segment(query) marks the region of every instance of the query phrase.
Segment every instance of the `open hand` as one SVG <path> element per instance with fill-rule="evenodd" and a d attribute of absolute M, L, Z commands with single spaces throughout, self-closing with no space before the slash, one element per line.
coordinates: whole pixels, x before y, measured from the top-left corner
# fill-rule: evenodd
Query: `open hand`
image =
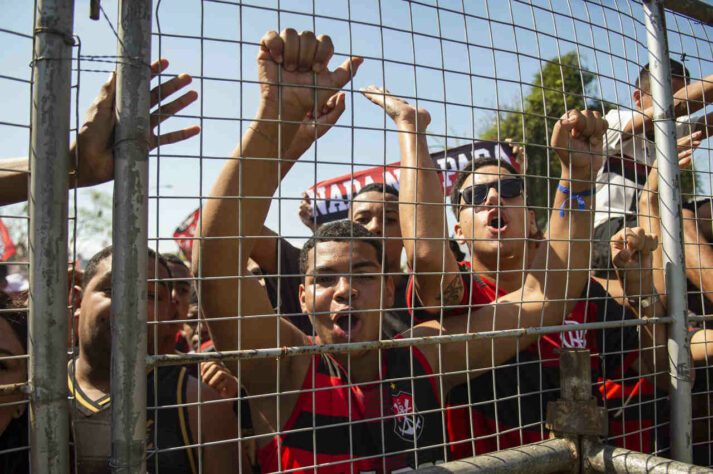
<path fill-rule="evenodd" d="M 72 145 L 71 154 L 78 153 L 78 186 L 88 186 L 108 181 L 113 178 L 114 165 L 113 160 L 113 133 L 116 120 L 114 111 L 116 91 L 116 77 L 113 72 L 108 81 L 104 83 L 99 93 L 87 111 L 85 120 L 79 131 L 77 142 Z M 181 110 L 197 99 L 197 92 L 190 90 L 177 99 L 160 107 L 150 115 L 151 132 L 150 139 L 150 149 L 154 149 L 160 144 L 164 145 L 178 142 L 198 134 L 200 130 L 199 126 L 194 126 L 156 136 L 153 130 L 156 126 Z M 164 99 L 191 83 L 192 79 L 188 74 L 181 74 L 152 89 L 150 95 L 152 108 L 159 102 L 159 98 Z M 153 77 L 168 67 L 168 60 L 162 59 L 155 62 L 151 65 Z M 70 159 L 70 166 L 74 166 L 74 161 Z"/>
<path fill-rule="evenodd" d="M 338 92 L 329 98 L 325 105 L 320 109 L 316 118 L 312 109 L 307 112 L 288 149 L 285 153 L 285 157 L 296 159 L 300 157 L 316 140 L 322 136 L 334 125 L 345 110 L 345 93 Z"/>
<path fill-rule="evenodd" d="M 431 120 L 429 112 L 425 109 L 421 108 L 416 108 L 403 99 L 392 96 L 388 90 L 371 85 L 360 90 L 367 99 L 383 108 L 385 112 L 389 115 L 400 128 L 404 126 L 409 129 L 421 132 L 425 131 Z"/>

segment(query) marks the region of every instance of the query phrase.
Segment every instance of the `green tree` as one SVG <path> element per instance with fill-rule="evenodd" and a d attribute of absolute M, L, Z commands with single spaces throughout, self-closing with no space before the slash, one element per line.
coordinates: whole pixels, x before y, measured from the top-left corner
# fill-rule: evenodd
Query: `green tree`
<path fill-rule="evenodd" d="M 586 108 L 603 111 L 602 101 L 590 98 L 589 88 L 596 76 L 584 68 L 576 52 L 572 51 L 560 57 L 547 61 L 531 82 L 531 89 L 524 99 L 522 106 L 518 104 L 508 111 L 500 113 L 492 125 L 482 133 L 485 139 L 499 139 L 512 138 L 514 142 L 525 143 L 527 158 L 527 173 L 526 186 L 529 206 L 535 210 L 539 227 L 543 229 L 547 221 L 549 198 L 554 195 L 561 169 L 559 160 L 554 152 L 548 151 L 549 136 L 556 120 L 567 110 L 574 108 Z"/>

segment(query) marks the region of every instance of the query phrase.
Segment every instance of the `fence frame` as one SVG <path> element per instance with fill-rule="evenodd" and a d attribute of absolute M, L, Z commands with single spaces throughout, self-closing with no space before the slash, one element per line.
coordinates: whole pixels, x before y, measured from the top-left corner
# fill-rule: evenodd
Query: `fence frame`
<path fill-rule="evenodd" d="M 30 181 L 29 202 L 30 224 L 29 241 L 30 281 L 29 316 L 29 381 L 31 388 L 29 405 L 31 466 L 33 473 L 65 473 L 69 466 L 68 446 L 69 424 L 66 375 L 67 291 L 69 148 L 72 48 L 74 44 L 73 33 L 73 0 L 37 0 L 35 12 L 30 148 Z"/>
<path fill-rule="evenodd" d="M 680 179 L 673 99 L 670 62 L 664 8 L 662 0 L 646 0 L 644 4 L 651 79 L 650 83 L 654 114 L 655 149 L 659 172 L 658 176 L 664 270 L 666 285 L 668 315 L 673 318 L 668 331 L 668 355 L 669 359 L 671 408 L 671 434 L 672 458 L 679 461 L 690 463 L 692 459 L 691 363 L 688 340 L 687 303 L 686 298 L 687 278 L 685 272 L 684 243 L 682 225 Z"/>
<path fill-rule="evenodd" d="M 121 0 L 119 4 L 118 52 L 116 104 L 115 157 L 112 276 L 113 292 L 111 315 L 112 353 L 111 359 L 112 451 L 111 463 L 113 472 L 130 473 L 146 472 L 146 383 L 147 321 L 148 208 L 148 163 L 149 139 L 151 26 L 152 0 Z"/>
<path fill-rule="evenodd" d="M 34 48 L 30 156 L 31 181 L 30 194 L 30 352 L 29 377 L 32 472 L 66 472 L 68 467 L 68 415 L 66 399 L 66 323 L 67 199 L 69 160 L 68 150 L 71 72 L 73 1 L 37 0 Z M 147 282 L 149 102 L 152 0 L 122 0 L 119 5 L 120 13 L 118 47 L 115 158 L 114 212 L 112 274 L 115 297 L 112 302 L 112 465 L 115 472 L 145 472 L 146 367 L 194 361 L 238 359 L 313 352 L 311 348 L 289 348 L 193 355 L 188 357 L 147 354 L 146 287 Z M 686 283 L 681 212 L 680 178 L 676 145 L 668 47 L 664 7 L 697 17 L 706 24 L 713 24 L 713 6 L 692 0 L 677 4 L 669 0 L 643 0 L 651 68 L 656 150 L 658 160 L 663 249 L 668 299 L 668 347 L 671 382 L 671 434 L 672 458 L 683 463 L 691 463 L 691 371 L 685 291 Z M 601 460 L 606 451 L 613 458 L 620 454 L 635 461 L 636 453 L 592 444 L 582 452 L 589 458 Z M 454 336 L 451 340 L 477 339 L 545 331 L 537 327 L 504 333 Z M 407 340 L 394 344 L 375 341 L 374 346 L 409 345 Z M 631 465 L 607 464 L 614 468 L 631 468 Z M 22 385 L 3 391 L 22 391 Z"/>

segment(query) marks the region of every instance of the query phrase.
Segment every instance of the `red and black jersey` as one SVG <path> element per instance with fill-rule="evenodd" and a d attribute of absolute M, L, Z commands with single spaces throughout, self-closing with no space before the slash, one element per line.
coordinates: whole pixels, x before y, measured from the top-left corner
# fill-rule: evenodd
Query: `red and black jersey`
<path fill-rule="evenodd" d="M 518 446 L 546 439 L 548 435 L 544 423 L 547 402 L 559 399 L 559 358 L 555 351 L 561 347 L 589 349 L 592 355 L 592 374 L 595 394 L 608 410 L 610 422 L 610 436 L 616 445 L 646 452 L 652 450 L 656 412 L 653 388 L 648 382 L 632 374 L 630 366 L 638 357 L 638 332 L 634 326 L 597 330 L 575 330 L 542 336 L 537 343 L 523 350 L 505 363 L 469 382 L 456 387 L 448 394 L 446 419 L 451 446 L 451 453 L 454 459 Z M 591 280 L 578 303 L 563 323 L 575 326 L 580 323 L 620 321 L 637 317 L 629 310 L 616 303 L 599 284 Z M 460 267 L 465 290 L 461 303 L 445 312 L 446 317 L 488 304 L 506 293 L 492 282 L 473 273 L 468 262 L 460 262 Z M 417 308 L 413 311 L 422 320 L 441 316 Z"/>
<path fill-rule="evenodd" d="M 264 472 L 319 467 L 320 472 L 391 472 L 401 469 L 433 464 L 445 459 L 441 407 L 431 367 L 418 348 L 395 348 L 382 350 L 382 375 L 379 381 L 368 384 L 352 385 L 343 367 L 329 354 L 315 355 L 306 374 L 299 398 L 285 426 L 258 454 L 261 468 Z"/>

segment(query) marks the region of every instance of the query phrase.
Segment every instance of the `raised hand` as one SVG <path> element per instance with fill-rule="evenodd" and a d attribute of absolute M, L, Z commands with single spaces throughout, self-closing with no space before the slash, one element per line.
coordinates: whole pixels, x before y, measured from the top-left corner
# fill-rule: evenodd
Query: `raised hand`
<path fill-rule="evenodd" d="M 302 198 L 303 198 L 300 202 L 298 214 L 301 221 L 304 225 L 311 229 L 314 227 L 313 208 L 309 197 L 307 193 L 303 191 L 302 194 Z"/>
<path fill-rule="evenodd" d="M 310 111 L 321 111 L 331 97 L 350 81 L 363 61 L 361 57 L 352 57 L 331 72 L 328 68 L 328 64 L 333 54 L 333 45 L 329 36 L 323 35 L 316 37 L 310 30 L 297 33 L 294 29 L 288 28 L 279 33 L 270 30 L 263 37 L 260 43 L 260 51 L 257 58 L 258 68 L 258 79 L 260 83 L 262 98 L 266 104 L 277 106 L 283 118 L 303 117 Z M 279 99 L 278 86 L 282 86 L 281 103 Z"/>
<path fill-rule="evenodd" d="M 324 106 L 319 110 L 316 119 L 312 109 L 307 112 L 288 149 L 285 153 L 285 158 L 297 159 L 319 138 L 322 136 L 334 125 L 345 110 L 345 93 L 339 92 L 330 97 Z"/>
<path fill-rule="evenodd" d="M 654 290 L 652 264 L 653 260 L 652 253 L 658 246 L 658 237 L 652 234 L 648 234 L 640 227 L 623 229 L 613 236 L 611 243 L 612 261 L 616 270 L 617 276 L 627 296 L 632 297 L 651 294 Z"/>
<path fill-rule="evenodd" d="M 563 170 L 571 169 L 575 178 L 590 179 L 594 177 L 603 164 L 602 146 L 603 136 L 608 127 L 608 123 L 598 111 L 587 110 L 581 111 L 574 109 L 564 114 L 556 123 L 552 133 L 551 144 L 560 159 Z"/>
<path fill-rule="evenodd" d="M 77 142 L 72 144 L 71 155 L 78 154 L 78 186 L 88 186 L 105 182 L 113 178 L 113 132 L 116 120 L 114 112 L 116 89 L 116 77 L 113 72 L 87 111 L 85 120 L 79 131 Z M 197 99 L 197 92 L 189 91 L 170 103 L 162 106 L 152 113 L 150 119 L 151 130 L 150 141 L 150 150 L 161 144 L 164 145 L 184 140 L 198 134 L 201 129 L 197 126 L 188 127 L 181 130 L 156 136 L 153 131 L 157 125 L 178 112 Z M 192 79 L 188 74 L 182 74 L 151 90 L 151 108 L 158 103 L 159 98 L 164 99 L 189 84 Z M 151 64 L 153 77 L 168 67 L 168 60 L 162 59 Z M 74 160 L 70 160 L 70 166 L 74 167 Z"/>
<path fill-rule="evenodd" d="M 392 96 L 388 90 L 371 85 L 360 90 L 367 99 L 383 108 L 385 112 L 389 115 L 400 128 L 403 127 L 420 132 L 425 131 L 431 120 L 429 112 L 425 109 L 421 108 L 416 108 L 403 99 Z"/>

